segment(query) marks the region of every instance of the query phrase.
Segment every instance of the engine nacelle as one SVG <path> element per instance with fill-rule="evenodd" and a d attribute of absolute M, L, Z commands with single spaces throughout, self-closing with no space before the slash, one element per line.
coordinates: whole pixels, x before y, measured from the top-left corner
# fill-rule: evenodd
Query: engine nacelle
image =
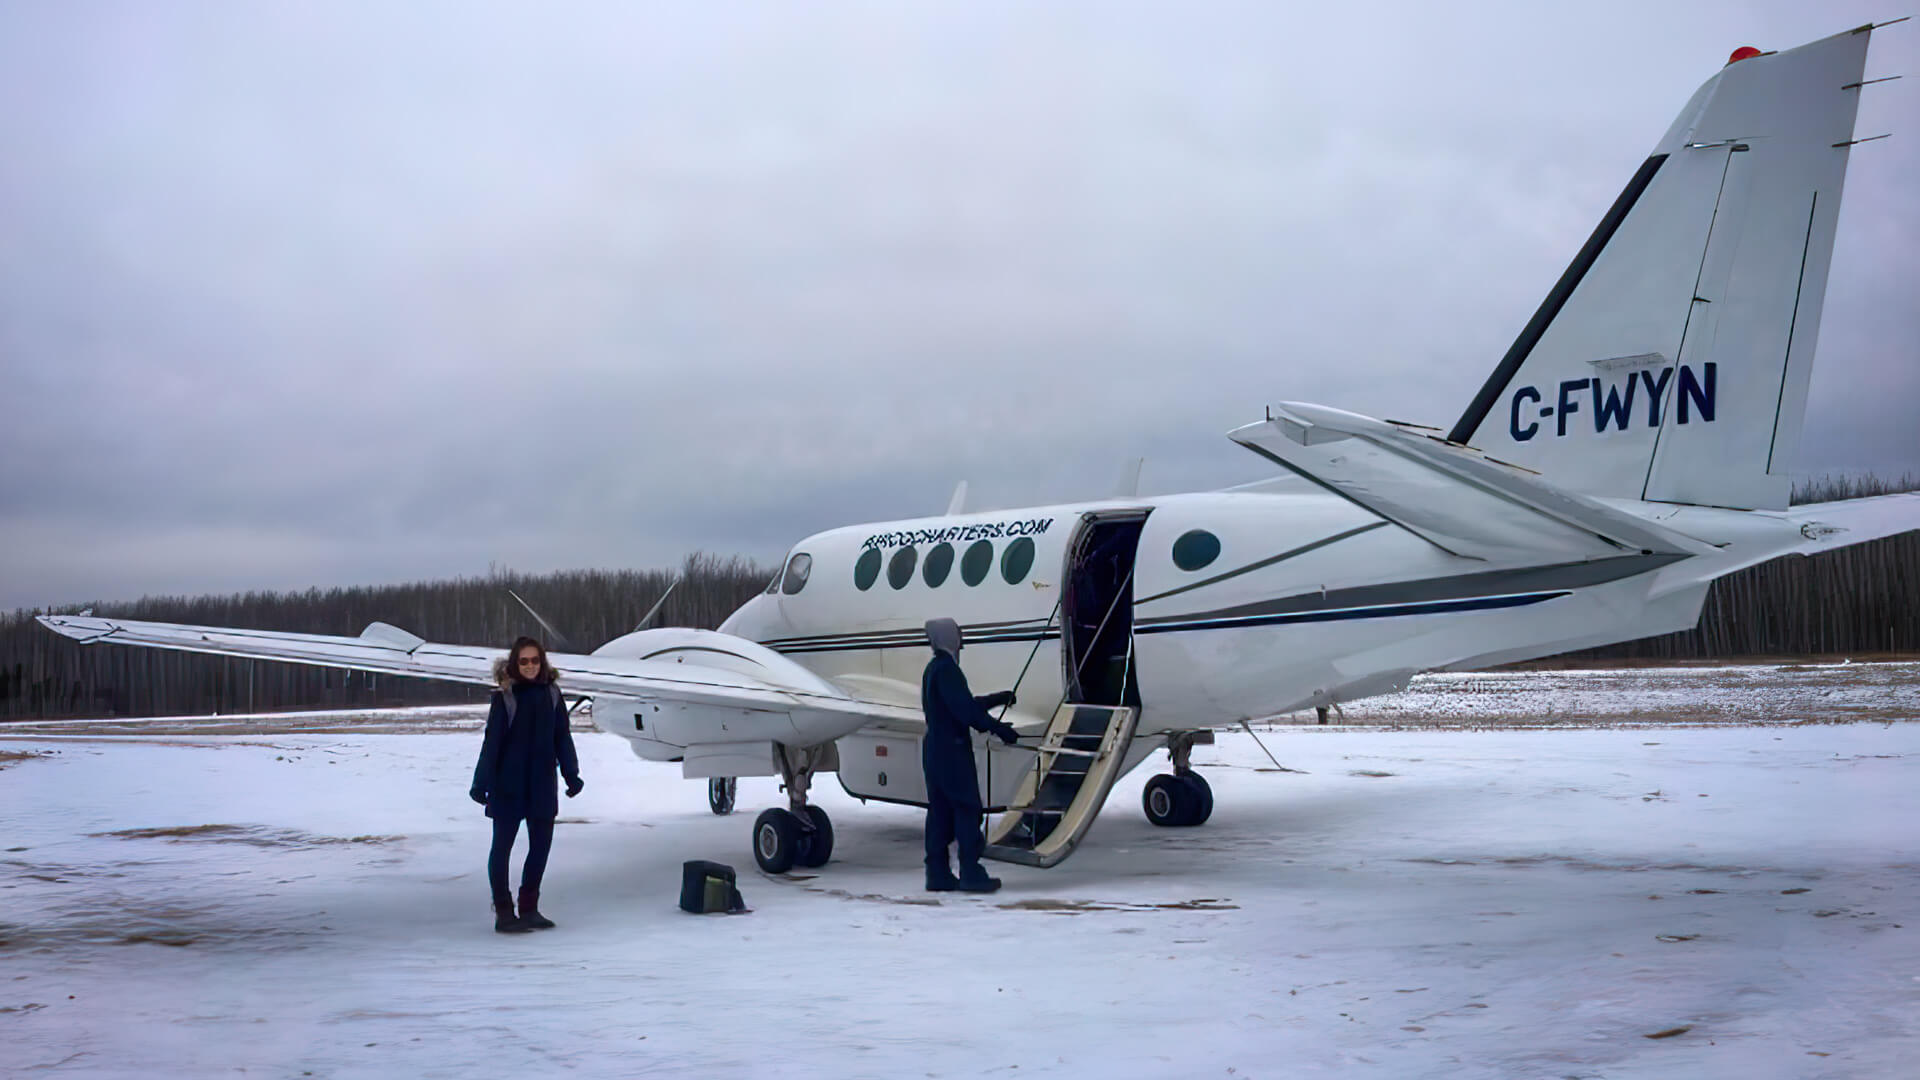
<path fill-rule="evenodd" d="M 688 776 L 774 775 L 772 744 L 807 747 L 825 744 L 860 727 L 863 721 L 856 715 L 816 709 L 753 708 L 650 698 L 599 695 L 594 703 L 595 726 L 628 739 L 638 757 L 658 761 L 682 761 Z M 595 651 L 594 655 L 686 665 L 689 680 L 701 679 L 701 670 L 744 677 L 767 686 L 830 697 L 844 697 L 840 689 L 773 650 L 736 636 L 705 630 L 663 628 L 622 635 Z"/>
<path fill-rule="evenodd" d="M 777 652 L 745 638 L 713 631 L 681 628 L 662 628 L 633 632 L 611 640 L 594 651 L 592 655 L 680 663 L 728 671 L 748 676 L 772 685 L 832 696 L 841 696 L 841 692 L 819 676 Z"/>

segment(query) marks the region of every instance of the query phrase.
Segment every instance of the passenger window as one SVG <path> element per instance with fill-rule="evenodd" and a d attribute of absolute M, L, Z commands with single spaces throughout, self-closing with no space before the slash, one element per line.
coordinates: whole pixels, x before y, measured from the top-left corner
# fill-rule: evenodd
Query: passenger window
<path fill-rule="evenodd" d="M 881 567 L 882 557 L 880 550 L 876 548 L 869 548 L 857 560 L 854 573 L 856 588 L 861 591 L 867 591 L 875 584 Z"/>
<path fill-rule="evenodd" d="M 1190 572 L 1200 570 L 1213 562 L 1222 551 L 1219 539 L 1208 531 L 1196 529 L 1186 532 L 1175 541 L 1172 548 L 1172 559 L 1179 569 Z"/>
<path fill-rule="evenodd" d="M 888 580 L 891 587 L 897 590 L 903 588 L 912 578 L 918 558 L 917 549 L 912 546 L 905 546 L 895 553 L 888 564 Z"/>
<path fill-rule="evenodd" d="M 782 591 L 787 595 L 797 595 L 805 586 L 809 578 L 811 566 L 811 556 L 806 553 L 795 553 L 789 561 L 785 569 Z"/>
<path fill-rule="evenodd" d="M 930 550 L 924 562 L 922 570 L 923 578 L 928 587 L 933 588 L 940 586 L 950 574 L 954 558 L 954 552 L 951 543 L 942 542 Z"/>
<path fill-rule="evenodd" d="M 991 569 L 993 562 L 993 546 L 990 540 L 975 541 L 967 550 L 961 560 L 961 576 L 965 584 L 970 587 L 980 585 Z"/>
<path fill-rule="evenodd" d="M 1018 584 L 1025 579 L 1033 564 L 1035 547 L 1033 540 L 1027 537 L 1021 537 L 1010 544 L 1002 555 L 1001 564 L 1001 572 L 1004 579 L 1008 584 Z"/>

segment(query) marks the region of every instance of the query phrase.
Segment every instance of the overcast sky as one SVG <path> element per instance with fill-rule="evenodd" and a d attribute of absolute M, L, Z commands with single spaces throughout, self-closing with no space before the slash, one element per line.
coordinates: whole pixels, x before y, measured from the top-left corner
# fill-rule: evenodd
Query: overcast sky
<path fill-rule="evenodd" d="M 1269 475 L 1221 434 L 1287 398 L 1449 426 L 1689 94 L 1741 44 L 1782 49 L 1904 10 L 1873 3 L 1438 4 L 1381 2 L 1357 16 L 1255 3 L 1104 3 L 22 4 L 0 5 L 0 552 L 0 608 L 207 591 L 378 583 L 514 569 L 669 566 L 695 548 L 773 560 L 802 535 L 830 526 L 940 512 L 962 478 L 980 506 L 1010 506 L 1107 494 L 1125 458 L 1145 456 L 1145 492 L 1216 487 Z M 1920 22 L 1876 33 L 1867 74 L 1910 77 L 1864 90 L 1857 134 L 1897 133 L 1852 153 L 1808 413 L 1802 470 L 1920 471 Z"/>

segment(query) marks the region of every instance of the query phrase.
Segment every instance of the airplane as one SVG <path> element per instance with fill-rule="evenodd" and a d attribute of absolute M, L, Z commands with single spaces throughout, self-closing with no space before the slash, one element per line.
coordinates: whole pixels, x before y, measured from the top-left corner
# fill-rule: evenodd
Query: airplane
<path fill-rule="evenodd" d="M 1082 842 L 1117 778 L 1163 750 L 1172 767 L 1146 784 L 1143 810 L 1156 826 L 1195 826 L 1212 814 L 1212 790 L 1191 764 L 1192 747 L 1246 721 L 1398 691 L 1417 673 L 1487 667 L 1693 627 L 1713 579 L 1778 556 L 1825 551 L 1920 527 L 1920 493 L 1790 507 L 1789 493 L 1872 24 L 1781 52 L 1741 49 L 1699 89 L 1636 172 L 1452 428 L 1429 428 L 1290 401 L 1228 435 L 1276 468 L 1276 478 L 1225 490 L 1107 498 L 1017 510 L 965 512 L 963 490 L 941 516 L 830 529 L 794 544 L 771 583 L 714 631 L 664 627 L 628 633 L 587 654 L 552 654 L 568 694 L 591 699 L 594 726 L 625 738 L 636 755 L 708 780 L 714 812 L 731 810 L 736 776 L 779 775 L 790 803 L 759 814 L 751 838 L 757 865 L 772 875 L 830 860 L 833 824 L 808 791 L 823 772 L 858 799 L 924 806 L 919 678 L 928 656 L 924 620 L 952 616 L 965 630 L 964 667 L 975 687 L 1016 689 L 1018 745 L 977 748 L 991 857 L 1038 867 L 1056 866 Z M 80 642 L 147 646 L 489 684 L 498 648 L 432 643 L 382 622 L 348 638 L 49 614 L 41 623 Z"/>

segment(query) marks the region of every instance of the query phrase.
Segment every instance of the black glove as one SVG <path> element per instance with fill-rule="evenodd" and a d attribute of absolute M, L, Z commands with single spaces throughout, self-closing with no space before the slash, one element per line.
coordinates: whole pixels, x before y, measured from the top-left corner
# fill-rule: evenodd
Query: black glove
<path fill-rule="evenodd" d="M 1012 690 L 1004 690 L 986 696 L 983 700 L 983 707 L 990 710 L 1012 706 L 1017 700 Z"/>
<path fill-rule="evenodd" d="M 1015 729 L 1009 724 L 1001 723 L 991 730 L 1005 744 L 1012 745 L 1017 741 L 1018 735 Z"/>
<path fill-rule="evenodd" d="M 475 785 L 468 793 L 470 798 L 475 802 L 483 806 L 487 804 L 488 799 L 487 792 Z"/>
<path fill-rule="evenodd" d="M 567 780 L 566 785 L 566 793 L 567 797 L 572 798 L 578 795 L 584 789 L 584 781 L 578 777 L 574 777 Z"/>

